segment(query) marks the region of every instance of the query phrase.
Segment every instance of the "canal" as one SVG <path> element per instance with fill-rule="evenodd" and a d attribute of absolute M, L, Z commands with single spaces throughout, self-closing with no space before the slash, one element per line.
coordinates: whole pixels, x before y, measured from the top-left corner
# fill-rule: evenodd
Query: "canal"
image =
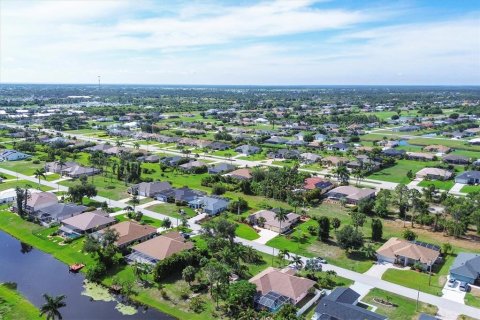
<path fill-rule="evenodd" d="M 43 294 L 66 296 L 66 307 L 60 309 L 63 319 L 68 320 L 72 319 L 85 320 L 111 320 L 122 319 L 135 320 L 146 319 L 171 320 L 175 318 L 150 308 L 139 307 L 136 313 L 128 315 L 119 310 L 132 309 L 123 305 L 120 298 L 112 296 L 112 301 L 95 300 L 84 294 L 84 276 L 80 273 L 76 274 L 68 272 L 68 266 L 56 259 L 50 255 L 22 243 L 15 238 L 0 230 L 0 283 L 13 282 L 17 284 L 17 290 L 36 306 L 40 307 L 44 302 Z"/>

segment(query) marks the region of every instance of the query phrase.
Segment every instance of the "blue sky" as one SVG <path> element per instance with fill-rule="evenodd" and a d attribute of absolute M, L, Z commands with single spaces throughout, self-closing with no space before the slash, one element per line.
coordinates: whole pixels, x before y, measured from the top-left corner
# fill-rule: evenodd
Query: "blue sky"
<path fill-rule="evenodd" d="M 261 84 L 283 85 L 360 84 L 480 84 L 480 1 L 358 1 L 351 0 L 333 1 L 288 0 L 284 1 L 152 1 L 134 0 L 30 1 L 1 0 L 0 5 L 0 82 L 73 83 L 94 83 L 100 74 L 104 83 L 179 84 Z"/>

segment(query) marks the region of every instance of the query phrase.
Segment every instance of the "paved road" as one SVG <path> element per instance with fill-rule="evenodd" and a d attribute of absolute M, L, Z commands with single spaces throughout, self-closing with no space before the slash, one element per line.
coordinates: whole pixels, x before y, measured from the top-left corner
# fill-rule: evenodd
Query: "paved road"
<path fill-rule="evenodd" d="M 440 297 L 425 293 L 382 280 L 372 276 L 355 272 L 347 269 L 342 268 L 329 264 L 323 264 L 323 271 L 334 270 L 338 275 L 368 286 L 375 287 L 390 292 L 409 298 L 416 300 L 418 295 L 419 300 L 448 310 L 455 310 L 459 314 L 463 314 L 475 318 L 480 318 L 480 309 L 472 307 Z M 252 247 L 257 250 L 265 253 L 274 255 L 278 254 L 278 249 L 277 249 L 251 241 L 240 238 L 236 238 L 236 241 Z M 304 263 L 308 258 L 302 257 Z"/>

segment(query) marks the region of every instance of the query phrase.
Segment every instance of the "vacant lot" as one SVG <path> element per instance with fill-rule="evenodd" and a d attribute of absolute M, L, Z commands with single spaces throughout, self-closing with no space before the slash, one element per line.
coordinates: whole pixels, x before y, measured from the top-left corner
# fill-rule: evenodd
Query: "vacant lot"
<path fill-rule="evenodd" d="M 35 164 L 31 161 L 22 160 L 20 161 L 6 161 L 0 162 L 0 168 L 2 168 L 20 173 L 28 176 L 32 176 L 34 173 L 36 169 L 43 168 L 44 164 L 40 163 L 39 164 Z"/>
<path fill-rule="evenodd" d="M 435 161 L 425 161 L 403 160 L 398 160 L 394 166 L 384 169 L 374 173 L 366 178 L 385 181 L 391 182 L 408 184 L 410 181 L 406 175 L 411 170 L 414 174 L 423 168 L 435 165 L 439 163 Z"/>
<path fill-rule="evenodd" d="M 102 176 L 96 175 L 96 176 L 88 178 L 88 181 L 93 183 L 97 187 L 98 195 L 115 200 L 119 200 L 131 197 L 130 196 L 127 191 L 129 186 L 127 186 L 122 182 L 115 179 L 106 179 Z M 69 187 L 80 183 L 78 179 L 76 180 L 67 180 L 59 182 L 59 184 Z"/>
<path fill-rule="evenodd" d="M 177 218 L 181 220 L 182 216 L 179 212 L 182 208 L 185 213 L 186 218 L 190 218 L 195 216 L 196 214 L 194 210 L 188 207 L 182 206 L 178 206 L 174 204 L 170 203 L 160 203 L 162 204 L 157 204 L 147 207 L 146 209 L 151 211 L 169 216 L 173 218 Z"/>
<path fill-rule="evenodd" d="M 424 180 L 418 184 L 418 186 L 425 187 L 427 187 L 432 184 L 438 189 L 447 191 L 451 189 L 455 183 L 453 180 L 442 181 L 436 180 L 429 180 L 431 181 Z"/>
<path fill-rule="evenodd" d="M 138 221 L 142 224 L 145 224 L 150 225 L 154 227 L 159 228 L 161 225 L 162 221 L 143 215 L 140 221 Z M 115 216 L 116 219 L 120 221 L 136 221 L 127 217 L 125 213 L 124 215 L 121 215 Z"/>

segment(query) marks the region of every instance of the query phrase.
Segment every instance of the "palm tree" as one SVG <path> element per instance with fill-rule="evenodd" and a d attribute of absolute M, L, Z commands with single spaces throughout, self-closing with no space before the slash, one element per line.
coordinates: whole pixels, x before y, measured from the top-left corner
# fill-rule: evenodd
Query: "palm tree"
<path fill-rule="evenodd" d="M 280 209 L 275 213 L 275 218 L 278 222 L 279 220 L 279 232 L 281 235 L 282 231 L 282 222 L 287 221 L 288 219 L 287 215 L 288 215 L 287 211 L 282 208 L 278 208 Z"/>
<path fill-rule="evenodd" d="M 60 167 L 60 177 L 62 177 L 62 175 L 63 167 L 64 167 L 66 163 L 64 158 L 62 156 L 58 162 L 58 166 Z"/>
<path fill-rule="evenodd" d="M 411 211 L 411 227 L 414 228 L 414 219 L 416 215 L 417 212 L 421 210 L 422 204 L 421 196 L 422 196 L 421 192 L 414 188 L 409 190 L 409 196 Z"/>
<path fill-rule="evenodd" d="M 339 181 L 343 184 L 349 183 L 348 182 L 350 175 L 348 170 L 346 166 L 344 165 L 339 165 L 341 166 L 336 166 L 338 167 L 334 169 L 333 172 L 336 176 Z"/>
<path fill-rule="evenodd" d="M 281 259 L 282 261 L 286 259 L 286 258 L 290 258 L 290 254 L 288 250 L 286 249 L 281 249 L 278 254 L 278 255 Z"/>
<path fill-rule="evenodd" d="M 39 168 L 35 170 L 34 174 L 35 178 L 38 178 L 38 182 L 39 188 L 40 190 L 40 179 L 42 178 L 46 179 L 46 175 L 45 174 L 46 172 L 44 168 Z"/>
<path fill-rule="evenodd" d="M 61 314 L 59 311 L 59 309 L 66 306 L 66 304 L 64 300 L 65 299 L 65 295 L 55 296 L 49 296 L 48 294 L 44 294 L 43 296 L 46 302 L 42 306 L 40 310 L 40 315 L 46 315 L 46 319 L 48 320 L 63 319 Z"/>
<path fill-rule="evenodd" d="M 117 147 L 121 147 L 123 144 L 122 140 L 121 142 L 120 139 L 117 139 L 115 143 Z"/>
<path fill-rule="evenodd" d="M 372 245 L 373 244 L 369 244 L 363 248 L 363 251 L 366 257 L 372 259 L 370 258 L 374 258 L 376 254 L 376 250 L 375 249 Z"/>
<path fill-rule="evenodd" d="M 303 265 L 303 262 L 300 256 L 296 255 L 294 257 L 293 255 L 292 261 L 295 265 L 296 267 L 300 269 Z"/>
<path fill-rule="evenodd" d="M 138 143 L 137 141 L 133 144 L 134 148 L 134 149 L 138 150 L 140 147 L 139 141 Z"/>

